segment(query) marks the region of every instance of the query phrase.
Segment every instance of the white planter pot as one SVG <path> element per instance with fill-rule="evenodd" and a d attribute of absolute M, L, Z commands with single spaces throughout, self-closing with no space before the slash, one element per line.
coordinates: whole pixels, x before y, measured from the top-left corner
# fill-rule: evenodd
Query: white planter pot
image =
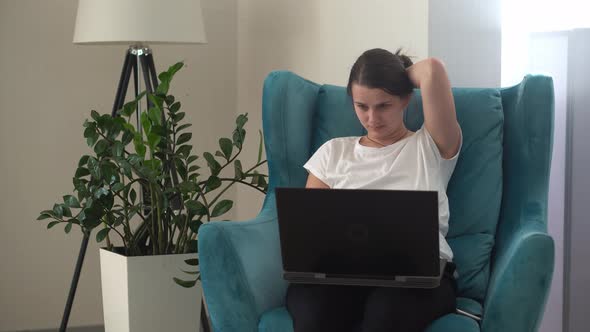
<path fill-rule="evenodd" d="M 182 332 L 186 331 L 195 332 L 200 331 L 201 289 L 200 282 L 194 287 L 187 289 L 176 284 L 172 278 L 177 277 L 181 279 L 191 279 L 195 276 L 183 273 L 180 269 L 194 271 L 194 267 L 188 266 L 183 260 L 197 257 L 197 254 L 164 255 L 150 256 L 127 257 L 104 249 L 100 249 L 101 278 L 105 332 L 156 332 L 169 331 Z"/>

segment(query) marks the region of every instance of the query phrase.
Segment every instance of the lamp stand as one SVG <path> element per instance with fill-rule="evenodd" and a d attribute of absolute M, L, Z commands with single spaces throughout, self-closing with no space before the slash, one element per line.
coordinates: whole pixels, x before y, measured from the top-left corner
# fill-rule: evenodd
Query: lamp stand
<path fill-rule="evenodd" d="M 141 64 L 142 74 L 145 86 L 145 90 L 149 93 L 153 93 L 158 87 L 158 81 L 151 49 L 146 46 L 140 45 L 134 45 L 129 47 L 126 53 L 116 93 L 111 115 L 114 117 L 118 116 L 116 112 L 123 107 L 131 75 L 133 71 L 134 87 L 134 94 L 136 98 L 139 94 L 139 81 L 138 62 Z M 68 322 L 80 275 L 90 236 L 90 231 L 83 231 L 84 235 L 82 241 L 70 288 L 59 331 L 66 332 Z M 203 332 L 208 332 L 212 331 L 203 294 L 201 301 L 200 324 Z M 146 187 L 142 187 L 141 193 L 145 208 L 144 213 L 148 214 L 150 202 Z M 170 163 L 170 170 L 164 170 L 171 172 L 172 182 L 174 185 L 178 185 L 178 178 L 174 163 Z M 178 196 L 170 202 L 173 209 L 180 209 L 180 200 Z M 136 112 L 137 120 L 137 125 L 141 133 L 141 124 L 139 118 L 139 112 Z M 147 110 L 152 106 L 151 101 L 147 98 Z M 170 185 L 170 181 L 168 178 L 165 183 L 166 187 Z M 163 123 L 165 123 L 165 114 L 162 112 Z M 140 103 L 138 103 L 138 111 L 140 108 Z M 164 159 L 164 165 L 168 164 Z"/>

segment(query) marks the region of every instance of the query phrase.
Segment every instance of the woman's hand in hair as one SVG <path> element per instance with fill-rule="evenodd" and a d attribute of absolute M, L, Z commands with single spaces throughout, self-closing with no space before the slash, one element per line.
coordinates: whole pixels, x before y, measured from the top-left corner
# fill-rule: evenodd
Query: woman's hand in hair
<path fill-rule="evenodd" d="M 417 88 L 421 88 L 421 83 L 428 79 L 432 79 L 433 71 L 434 67 L 439 66 L 444 70 L 444 66 L 441 61 L 435 58 L 427 58 L 416 63 L 406 69 L 406 71 L 410 80 Z"/>

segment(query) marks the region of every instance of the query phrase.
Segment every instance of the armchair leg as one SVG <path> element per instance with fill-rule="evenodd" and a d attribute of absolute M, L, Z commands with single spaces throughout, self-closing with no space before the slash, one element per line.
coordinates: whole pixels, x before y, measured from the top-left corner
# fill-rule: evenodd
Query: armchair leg
<path fill-rule="evenodd" d="M 204 300 L 204 294 L 202 295 L 201 304 L 201 312 L 200 316 L 201 328 L 200 332 L 212 332 L 212 327 L 210 323 L 208 312 L 205 301 Z"/>

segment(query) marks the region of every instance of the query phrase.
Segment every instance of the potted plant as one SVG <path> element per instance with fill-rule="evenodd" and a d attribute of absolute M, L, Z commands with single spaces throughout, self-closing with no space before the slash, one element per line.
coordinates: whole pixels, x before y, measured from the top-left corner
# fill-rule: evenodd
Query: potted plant
<path fill-rule="evenodd" d="M 262 137 L 261 132 L 257 163 L 246 170 L 238 158 L 241 153 L 246 133 L 244 126 L 248 119 L 247 114 L 238 115 L 232 139 L 224 137 L 219 139 L 219 150 L 214 153 L 204 152 L 203 157 L 209 172 L 203 172 L 197 155 L 192 154 L 190 124 L 182 122 L 186 113 L 181 111 L 181 104 L 168 91 L 173 77 L 183 64 L 177 63 L 158 76 L 160 83 L 154 93 L 142 93 L 134 100 L 124 105 L 116 117 L 91 111 L 91 118 L 84 122 L 84 136 L 93 153 L 80 157 L 73 181 L 75 195 L 65 195 L 62 202 L 54 204 L 52 209 L 42 211 L 38 220 L 48 220 L 47 229 L 62 224 L 67 234 L 75 224 L 86 234 L 95 231 L 96 241 L 106 243 L 100 254 L 104 317 L 106 331 L 160 331 L 172 328 L 177 331 L 198 329 L 200 289 L 193 287 L 199 279 L 197 246 L 199 226 L 220 217 L 232 209 L 233 201 L 223 197 L 231 186 L 237 183 L 245 185 L 263 193 L 267 190 L 267 175 L 261 174 L 256 170 L 267 161 L 262 159 Z M 151 103 L 145 111 L 138 110 L 138 104 L 145 95 Z M 192 274 L 192 281 L 176 277 L 185 273 Z M 230 167 L 234 169 L 231 176 L 225 175 Z M 137 121 L 135 126 L 132 120 L 134 115 Z M 177 285 L 192 289 L 187 291 Z M 186 267 L 193 267 L 192 271 L 187 271 Z"/>

